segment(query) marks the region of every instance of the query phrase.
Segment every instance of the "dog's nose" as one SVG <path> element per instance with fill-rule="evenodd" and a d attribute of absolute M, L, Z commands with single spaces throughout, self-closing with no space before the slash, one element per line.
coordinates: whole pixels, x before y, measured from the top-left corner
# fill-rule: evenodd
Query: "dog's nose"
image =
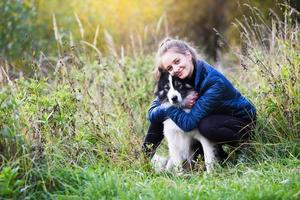
<path fill-rule="evenodd" d="M 178 98 L 177 96 L 174 96 L 170 99 L 174 102 L 177 102 Z"/>

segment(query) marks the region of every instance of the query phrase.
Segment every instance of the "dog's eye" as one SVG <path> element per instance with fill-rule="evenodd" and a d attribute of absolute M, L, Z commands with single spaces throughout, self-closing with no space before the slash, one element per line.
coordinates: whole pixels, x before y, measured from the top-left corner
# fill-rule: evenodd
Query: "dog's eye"
<path fill-rule="evenodd" d="M 190 85 L 188 84 L 187 84 L 185 84 L 185 88 L 190 89 L 194 88 Z"/>
<path fill-rule="evenodd" d="M 176 81 L 175 81 L 172 83 L 176 86 L 179 86 L 180 84 L 180 82 Z"/>
<path fill-rule="evenodd" d="M 172 72 L 173 71 L 173 67 L 171 66 L 167 66 L 166 70 L 169 72 Z"/>
<path fill-rule="evenodd" d="M 177 82 L 176 86 L 181 89 L 183 85 L 182 84 L 181 82 Z"/>

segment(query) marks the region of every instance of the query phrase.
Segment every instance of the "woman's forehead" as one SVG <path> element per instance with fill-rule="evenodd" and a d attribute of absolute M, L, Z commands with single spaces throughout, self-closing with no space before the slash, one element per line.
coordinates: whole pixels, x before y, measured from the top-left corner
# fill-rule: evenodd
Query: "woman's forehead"
<path fill-rule="evenodd" d="M 179 58 L 183 56 L 182 54 L 170 51 L 166 52 L 166 53 L 162 55 L 161 60 L 161 62 L 163 66 L 167 66 L 171 64 L 176 58 Z"/>

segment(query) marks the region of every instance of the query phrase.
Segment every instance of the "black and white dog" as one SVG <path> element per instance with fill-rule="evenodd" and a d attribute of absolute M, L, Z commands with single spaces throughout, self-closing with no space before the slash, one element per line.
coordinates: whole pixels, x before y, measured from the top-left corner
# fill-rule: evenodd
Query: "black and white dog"
<path fill-rule="evenodd" d="M 211 171 L 216 160 L 216 144 L 201 135 L 201 134 L 197 128 L 189 132 L 185 132 L 181 129 L 170 119 L 166 119 L 164 122 L 164 135 L 167 139 L 169 151 L 169 159 L 162 159 L 162 157 L 156 155 L 153 158 L 154 167 L 158 170 L 165 170 L 170 171 L 174 169 L 178 172 L 182 171 L 183 167 L 183 162 L 186 161 L 188 165 L 191 165 L 194 153 L 192 149 L 192 143 L 194 139 L 198 140 L 202 145 L 204 154 L 204 158 L 207 172 Z M 161 76 L 157 84 L 155 94 L 160 99 L 161 105 L 167 107 L 172 106 L 176 106 L 181 107 L 183 102 L 186 97 L 194 91 L 193 87 L 179 78 L 173 77 L 166 72 L 161 72 Z M 184 110 L 189 113 L 190 109 L 185 109 Z"/>

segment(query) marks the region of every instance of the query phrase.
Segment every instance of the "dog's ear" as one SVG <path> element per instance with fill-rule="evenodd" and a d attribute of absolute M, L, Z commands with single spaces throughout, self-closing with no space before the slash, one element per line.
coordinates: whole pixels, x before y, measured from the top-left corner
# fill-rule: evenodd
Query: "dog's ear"
<path fill-rule="evenodd" d="M 160 68 L 159 69 L 160 75 L 158 80 L 157 80 L 155 89 L 154 93 L 158 98 L 159 96 L 159 100 L 162 101 L 166 96 L 167 92 L 164 91 L 165 86 L 168 85 L 169 79 L 168 80 L 169 75 L 170 74 L 166 71 Z"/>
<path fill-rule="evenodd" d="M 160 67 L 159 66 L 158 70 L 161 74 L 163 71 L 166 71 Z"/>
<path fill-rule="evenodd" d="M 161 76 L 165 76 L 170 74 L 165 70 L 165 69 L 159 68 L 158 70 Z"/>
<path fill-rule="evenodd" d="M 158 82 L 155 86 L 154 91 L 154 95 L 157 96 L 158 96 L 158 91 L 159 93 L 158 89 L 159 91 L 158 86 Z"/>
<path fill-rule="evenodd" d="M 165 78 L 169 76 L 169 74 L 166 70 L 159 68 L 160 70 L 159 69 L 160 75 L 160 79 L 164 79 Z M 163 77 L 164 78 L 162 78 L 162 77 Z"/>
<path fill-rule="evenodd" d="M 185 82 L 185 87 L 188 89 L 193 89 L 193 88 L 190 84 L 186 83 Z"/>

